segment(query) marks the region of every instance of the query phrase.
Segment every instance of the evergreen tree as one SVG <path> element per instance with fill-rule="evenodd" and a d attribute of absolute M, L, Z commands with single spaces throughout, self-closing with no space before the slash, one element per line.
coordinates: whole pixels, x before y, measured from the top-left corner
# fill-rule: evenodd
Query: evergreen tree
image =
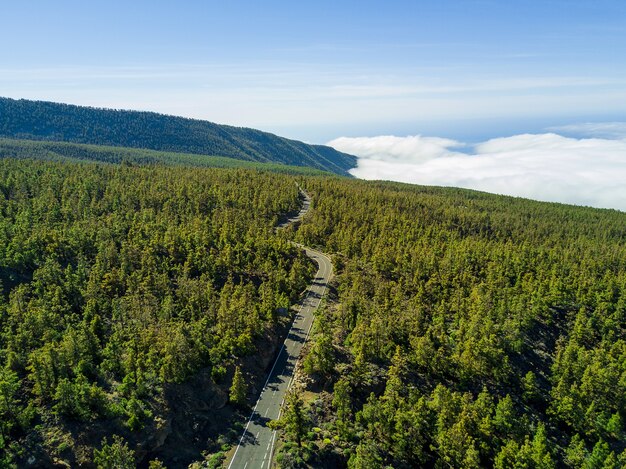
<path fill-rule="evenodd" d="M 308 430 L 308 420 L 305 414 L 303 402 L 297 391 L 292 389 L 288 394 L 285 401 L 285 412 L 282 418 L 284 429 L 291 440 L 296 442 L 299 448 L 302 446 L 302 439 Z"/>
<path fill-rule="evenodd" d="M 247 385 L 242 372 L 239 366 L 237 366 L 234 373 L 232 384 L 230 388 L 229 399 L 233 404 L 237 405 L 242 406 L 246 404 Z"/>
<path fill-rule="evenodd" d="M 18 422 L 20 400 L 17 394 L 19 387 L 19 380 L 17 374 L 8 368 L 0 368 L 0 435 L 5 442 L 14 425 Z"/>
<path fill-rule="evenodd" d="M 131 469 L 135 468 L 134 451 L 128 448 L 127 444 L 121 436 L 115 435 L 113 436 L 113 440 L 109 445 L 107 438 L 103 438 L 101 449 L 94 450 L 94 462 L 98 469 Z"/>

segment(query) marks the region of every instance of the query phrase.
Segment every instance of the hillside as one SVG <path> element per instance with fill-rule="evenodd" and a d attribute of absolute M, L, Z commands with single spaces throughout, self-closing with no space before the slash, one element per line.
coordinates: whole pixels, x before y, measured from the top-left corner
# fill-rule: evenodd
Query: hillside
<path fill-rule="evenodd" d="M 356 157 L 339 152 L 332 148 L 320 145 L 310 145 L 253 129 L 219 125 L 211 122 L 146 112 L 101 109 L 48 102 L 0 98 L 0 137 L 19 139 L 55 141 L 147 149 L 171 152 L 218 156 L 258 162 L 267 162 L 298 166 L 306 166 L 348 176 L 347 171 L 356 165 Z"/>
<path fill-rule="evenodd" d="M 120 147 L 44 141 L 6 139 L 0 137 L 0 158 L 29 159 L 63 162 L 97 162 L 113 164 L 182 166 L 208 168 L 232 168 L 253 169 L 295 175 L 333 175 L 331 173 L 305 166 L 293 166 L 276 163 L 262 163 L 218 156 L 202 155 Z"/>
<path fill-rule="evenodd" d="M 273 227 L 284 214 L 296 211 L 301 201 L 292 176 L 249 170 L 64 163 L 28 160 L 4 159 L 0 161 L 0 467 L 55 467 L 54 459 L 67 461 L 72 467 L 91 464 L 105 437 L 122 436 L 140 461 L 158 458 L 174 468 L 201 458 L 202 451 L 219 449 L 218 436 L 227 436 L 243 419 L 228 393 L 235 371 L 240 367 L 252 399 L 289 320 L 284 310 L 295 302 L 313 274 L 314 268 L 300 250 L 273 235 Z"/>
<path fill-rule="evenodd" d="M 0 465 L 26 467 L 30 456 L 39 467 L 54 467 L 55 461 L 90 467 L 114 452 L 143 467 L 157 458 L 169 467 L 184 467 L 195 459 L 215 468 L 241 436 L 242 429 L 289 326 L 283 308 L 294 303 L 314 274 L 314 268 L 289 239 L 331 254 L 335 274 L 304 353 L 282 419 L 271 426 L 281 428 L 275 459 L 279 467 L 299 467 L 604 468 L 626 468 L 626 213 L 540 202 L 451 188 L 424 187 L 335 177 L 276 174 L 248 169 L 212 169 L 159 164 L 121 165 L 7 158 L 0 161 Z M 295 181 L 311 196 L 310 210 L 299 227 L 274 233 L 273 226 L 302 203 Z"/>
<path fill-rule="evenodd" d="M 617 211 L 544 203 L 465 190 L 350 180 L 310 178 L 302 182 L 313 199 L 313 209 L 295 235 L 298 241 L 332 254 L 337 276 L 332 300 L 318 319 L 304 367 L 304 407 L 298 433 L 292 424 L 277 458 L 282 467 L 369 467 L 534 468 L 626 468 L 626 214 Z"/>

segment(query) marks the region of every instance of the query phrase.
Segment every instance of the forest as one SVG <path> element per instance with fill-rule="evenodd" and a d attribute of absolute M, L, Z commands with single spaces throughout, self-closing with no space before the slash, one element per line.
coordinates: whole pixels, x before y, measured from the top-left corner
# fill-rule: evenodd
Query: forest
<path fill-rule="evenodd" d="M 281 467 L 407 468 L 411 467 L 496 468 L 626 468 L 626 213 L 530 201 L 458 189 L 336 179 L 307 178 L 300 182 L 312 195 L 313 208 L 294 238 L 332 254 L 337 276 L 333 293 L 319 317 L 302 369 L 308 377 L 306 387 L 293 393 L 282 424 L 286 434 L 277 458 Z"/>
<path fill-rule="evenodd" d="M 177 406 L 190 406 L 199 394 L 202 411 L 214 419 L 221 409 L 243 404 L 254 382 L 252 361 L 270 352 L 287 320 L 284 313 L 310 280 L 315 268 L 300 251 L 272 231 L 279 218 L 300 208 L 299 193 L 292 176 L 248 170 L 63 163 L 0 158 L 0 451 L 0 467 L 53 466 L 62 461 L 73 466 L 94 463 L 104 468 L 108 457 L 126 447 L 133 463 L 168 462 L 173 453 L 184 454 L 174 418 Z M 182 443 L 197 450 L 196 458 L 218 438 L 191 410 L 177 419 L 190 426 L 195 439 L 204 434 L 204 440 Z"/>
<path fill-rule="evenodd" d="M 227 157 L 240 160 L 301 166 L 305 166 L 348 176 L 347 171 L 356 165 L 356 157 L 339 152 L 330 147 L 319 145 L 309 145 L 302 142 L 284 138 L 259 130 L 220 125 L 205 121 L 145 112 L 103 109 L 40 101 L 16 100 L 0 97 L 0 137 L 16 139 L 54 141 L 156 150 L 170 152 Z"/>
<path fill-rule="evenodd" d="M 186 167 L 186 162 L 140 160 L 164 155 L 142 152 L 105 163 L 50 161 L 49 147 L 33 145 L 42 160 L 24 159 L 29 143 L 3 142 L 19 156 L 0 161 L 0 466 L 21 467 L 32 457 L 38 465 L 51 467 L 62 462 L 93 467 L 179 467 L 201 460 L 206 467 L 219 467 L 239 434 L 290 320 L 284 313 L 313 278 L 315 268 L 290 240 L 321 249 L 332 257 L 336 277 L 320 311 L 281 418 L 270 423 L 281 435 L 275 456 L 277 467 L 424 468 L 547 468 L 608 469 L 626 467 L 626 213 L 539 202 L 460 189 L 417 186 L 245 168 Z M 298 184 L 312 197 L 312 207 L 299 227 L 275 233 L 273 227 L 302 204 Z M 106 161 L 119 156 L 114 149 L 71 147 Z"/>
<path fill-rule="evenodd" d="M 234 168 L 253 169 L 295 175 L 331 175 L 331 173 L 305 166 L 292 166 L 275 163 L 261 163 L 253 161 L 246 161 L 227 157 L 170 152 L 122 147 L 117 147 L 59 142 L 7 139 L 0 137 L 0 158 L 29 159 L 35 159 L 60 162 L 99 162 L 111 164 L 180 166 L 210 168 Z"/>

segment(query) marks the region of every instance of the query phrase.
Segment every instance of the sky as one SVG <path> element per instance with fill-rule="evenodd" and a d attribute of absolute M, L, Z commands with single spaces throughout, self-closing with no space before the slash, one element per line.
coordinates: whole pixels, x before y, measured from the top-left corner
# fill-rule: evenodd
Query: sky
<path fill-rule="evenodd" d="M 324 1 L 145 1 L 1 1 L 3 24 L 0 35 L 0 95 L 112 108 L 149 110 L 256 128 L 305 141 L 347 148 L 360 157 L 356 177 L 393 179 L 425 184 L 456 185 L 535 198 L 626 209 L 626 203 L 603 193 L 601 176 L 580 178 L 586 168 L 626 176 L 616 165 L 623 164 L 626 114 L 626 2 L 603 0 L 554 0 Z M 412 153 L 400 161 L 393 155 L 394 139 L 403 139 Z M 441 149 L 434 158 L 425 153 L 424 142 Z M 581 164 L 577 174 L 564 160 L 569 155 Z M 593 185 L 585 198 L 575 187 L 583 183 Z M 445 176 L 462 160 L 465 173 Z M 558 173 L 563 184 L 541 189 Z M 362 150 L 366 138 L 378 154 Z M 494 183 L 506 168 L 507 179 Z M 522 152 L 520 141 L 529 146 Z"/>

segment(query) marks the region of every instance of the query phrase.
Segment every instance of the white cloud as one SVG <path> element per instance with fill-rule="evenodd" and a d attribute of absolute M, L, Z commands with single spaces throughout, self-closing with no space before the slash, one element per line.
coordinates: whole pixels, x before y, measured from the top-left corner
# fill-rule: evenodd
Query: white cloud
<path fill-rule="evenodd" d="M 435 137 L 425 137 L 418 135 L 406 137 L 386 136 L 351 138 L 341 137 L 330 142 L 327 144 L 347 153 L 354 154 L 367 159 L 382 161 L 390 161 L 410 163 L 421 163 L 435 158 L 451 156 L 456 154 L 449 149 L 463 146 L 463 144 L 454 140 Z"/>
<path fill-rule="evenodd" d="M 626 122 L 598 122 L 594 123 L 590 122 L 588 123 L 573 124 L 548 128 L 549 131 L 561 132 L 570 135 L 581 137 L 594 137 L 612 139 L 626 138 Z"/>
<path fill-rule="evenodd" d="M 461 187 L 540 200 L 626 210 L 626 139 L 585 139 L 569 138 L 553 133 L 540 134 L 526 134 L 494 139 L 473 146 L 472 153 L 462 153 L 451 150 L 463 145 L 452 140 L 417 136 L 402 137 L 340 138 L 328 143 L 336 149 L 359 156 L 358 166 L 350 172 L 355 176 L 364 179 L 384 179 L 419 184 Z"/>

